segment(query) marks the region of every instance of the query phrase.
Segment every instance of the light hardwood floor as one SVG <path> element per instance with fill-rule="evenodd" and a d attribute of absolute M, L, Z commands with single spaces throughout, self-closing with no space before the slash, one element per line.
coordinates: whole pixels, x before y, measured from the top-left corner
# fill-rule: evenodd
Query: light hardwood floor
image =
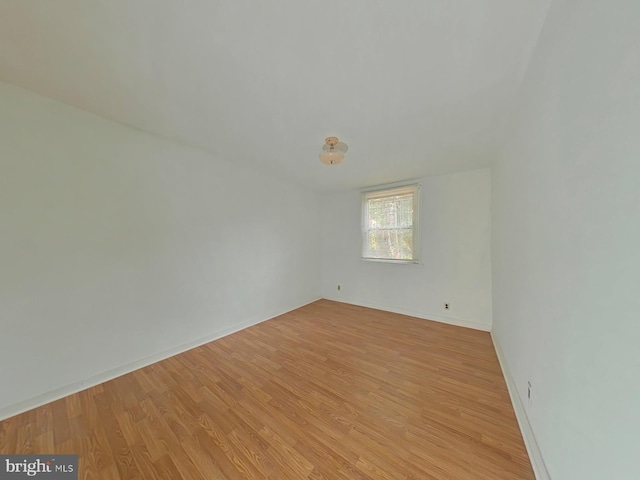
<path fill-rule="evenodd" d="M 278 480 L 325 479 L 329 480 L 386 479 L 534 479 L 489 333 L 323 300 L 284 315 L 0 423 L 0 453 L 79 453 L 81 479 L 269 479 Z"/>

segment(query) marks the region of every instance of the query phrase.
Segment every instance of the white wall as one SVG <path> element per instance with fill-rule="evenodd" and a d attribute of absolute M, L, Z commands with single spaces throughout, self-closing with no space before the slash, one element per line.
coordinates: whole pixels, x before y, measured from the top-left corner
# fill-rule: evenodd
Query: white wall
<path fill-rule="evenodd" d="M 555 0 L 525 79 L 503 161 L 493 173 L 493 283 L 494 337 L 501 346 L 521 398 L 526 406 L 527 380 L 533 385 L 531 406 L 524 407 L 551 477 L 555 480 L 628 480 L 640 478 L 640 41 L 640 3 L 636 0 Z"/>
<path fill-rule="evenodd" d="M 481 169 L 450 175 L 422 178 L 420 223 L 421 229 L 422 263 L 418 265 L 388 264 L 361 260 L 361 193 L 357 191 L 328 195 L 322 198 L 323 212 L 323 236 L 322 291 L 325 298 L 387 310 L 487 330 L 491 328 L 490 185 L 490 169 Z M 451 302 L 451 310 L 445 312 L 443 302 Z"/>
<path fill-rule="evenodd" d="M 0 386 L 0 418 L 113 375 L 208 338 L 213 338 L 297 307 L 320 297 L 320 213 L 318 196 L 212 157 L 204 152 L 140 132 L 0 83 Z"/>

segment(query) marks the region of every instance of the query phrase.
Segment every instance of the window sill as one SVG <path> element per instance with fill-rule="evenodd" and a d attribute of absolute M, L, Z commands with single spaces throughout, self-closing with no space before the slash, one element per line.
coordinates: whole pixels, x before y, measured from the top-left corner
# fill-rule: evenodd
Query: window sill
<path fill-rule="evenodd" d="M 412 265 L 419 265 L 422 263 L 418 260 L 406 260 L 384 259 L 360 257 L 361 260 L 367 262 L 371 262 L 387 264 L 391 264 Z"/>

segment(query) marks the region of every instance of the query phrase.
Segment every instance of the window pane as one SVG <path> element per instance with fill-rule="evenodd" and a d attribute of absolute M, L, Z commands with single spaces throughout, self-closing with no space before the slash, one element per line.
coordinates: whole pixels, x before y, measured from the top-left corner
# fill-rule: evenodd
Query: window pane
<path fill-rule="evenodd" d="M 366 235 L 365 257 L 370 258 L 408 260 L 413 260 L 413 229 L 383 229 L 369 230 Z"/>
<path fill-rule="evenodd" d="M 379 198 L 368 200 L 369 220 L 368 228 L 404 228 L 411 227 L 413 223 L 413 195 L 404 195 L 385 198 Z"/>

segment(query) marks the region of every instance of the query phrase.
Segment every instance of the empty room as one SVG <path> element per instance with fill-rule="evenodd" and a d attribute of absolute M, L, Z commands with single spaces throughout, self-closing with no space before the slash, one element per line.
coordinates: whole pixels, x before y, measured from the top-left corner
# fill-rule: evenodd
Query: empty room
<path fill-rule="evenodd" d="M 0 478 L 276 480 L 634 480 L 640 478 L 640 2 L 636 0 L 403 0 L 396 1 L 68 0 L 0 0 Z"/>

